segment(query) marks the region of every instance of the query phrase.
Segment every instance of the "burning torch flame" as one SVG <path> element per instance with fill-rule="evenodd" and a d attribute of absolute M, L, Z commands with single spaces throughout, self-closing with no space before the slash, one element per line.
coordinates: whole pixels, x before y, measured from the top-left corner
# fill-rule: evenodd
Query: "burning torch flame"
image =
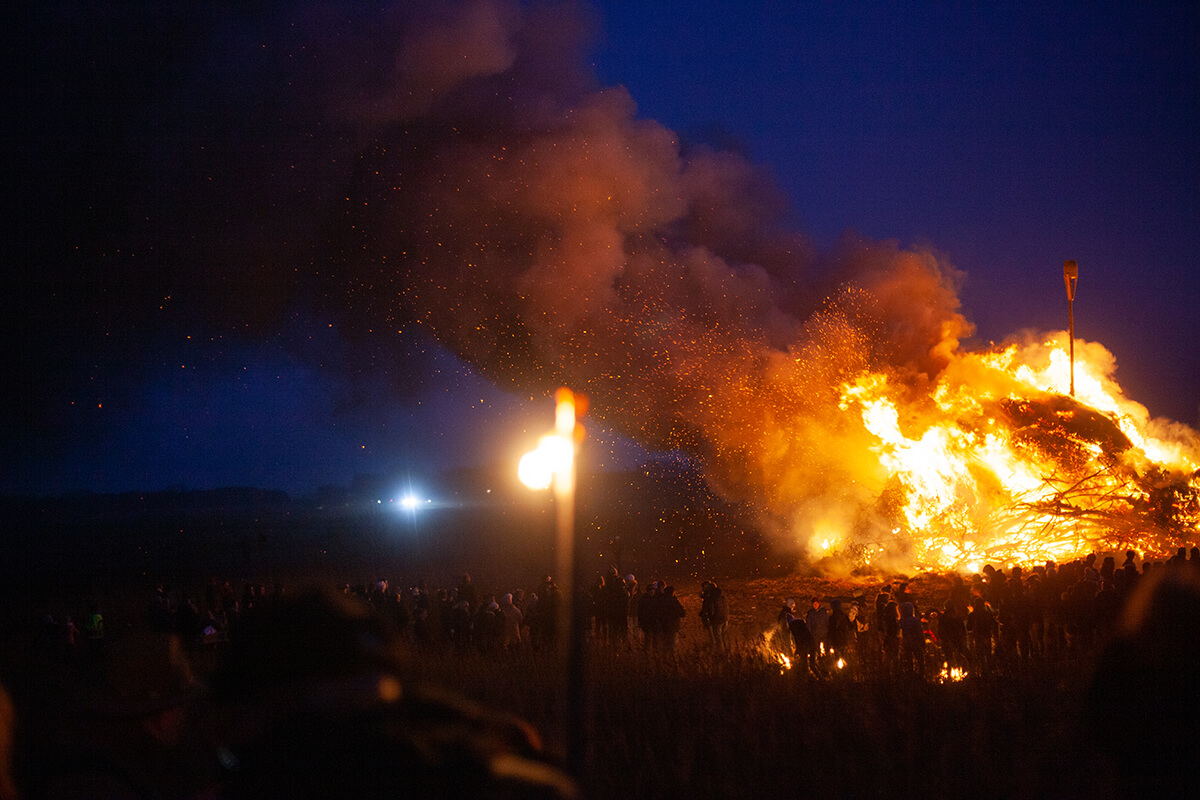
<path fill-rule="evenodd" d="M 555 484 L 559 491 L 570 491 L 572 481 L 576 442 L 576 406 L 574 394 L 566 389 L 560 389 L 556 396 L 555 430 L 540 438 L 536 449 L 525 454 L 518 463 L 518 477 L 529 489 L 544 490 Z"/>

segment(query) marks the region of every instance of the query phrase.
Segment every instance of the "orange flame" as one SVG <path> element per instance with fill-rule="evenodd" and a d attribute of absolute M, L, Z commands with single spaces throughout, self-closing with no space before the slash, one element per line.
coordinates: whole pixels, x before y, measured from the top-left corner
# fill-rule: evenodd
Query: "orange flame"
<path fill-rule="evenodd" d="M 1196 433 L 1184 426 L 1151 419 L 1144 407 L 1127 399 L 1110 376 L 1114 368 L 1111 354 L 1099 345 L 1076 341 L 1076 400 L 1064 396 L 1071 368 L 1061 340 L 1065 334 L 1049 342 L 961 355 L 946 369 L 930 399 L 909 401 L 904 388 L 881 373 L 867 373 L 842 386 L 841 409 L 858 413 L 873 442 L 879 468 L 872 479 L 882 513 L 894 522 L 892 542 L 866 542 L 861 551 L 867 562 L 904 542 L 910 568 L 976 570 L 984 563 L 1007 565 L 1069 560 L 1094 550 L 1135 548 L 1156 556 L 1196 538 L 1200 527 L 1200 453 Z"/>

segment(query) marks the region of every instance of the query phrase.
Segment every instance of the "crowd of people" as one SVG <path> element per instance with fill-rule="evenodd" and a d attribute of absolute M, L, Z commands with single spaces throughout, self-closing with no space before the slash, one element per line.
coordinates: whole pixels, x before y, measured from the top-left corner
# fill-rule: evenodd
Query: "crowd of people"
<path fill-rule="evenodd" d="M 159 585 L 136 620 L 106 620 L 107 636 L 68 643 L 61 633 L 67 617 L 42 619 L 10 687 L 18 710 L 0 730 L 0 762 L 5 761 L 4 732 L 24 734 L 17 765 L 0 763 L 0 798 L 194 798 L 497 797 L 561 800 L 578 796 L 574 780 L 545 752 L 540 735 L 525 722 L 442 689 L 406 683 L 405 660 L 421 631 L 422 591 L 392 591 L 384 579 L 370 586 L 251 587 L 235 594 L 228 584 L 213 583 L 201 600 Z M 472 595 L 473 585 L 464 575 L 429 640 L 431 646 L 503 649 L 515 646 L 522 625 L 511 596 Z M 8 695 L 0 686 L 0 724 Z"/>
<path fill-rule="evenodd" d="M 122 625 L 123 635 L 110 644 L 100 606 L 89 606 L 80 626 L 71 617 L 43 618 L 35 647 L 77 663 L 102 665 L 103 684 L 75 698 L 94 729 L 63 748 L 71 760 L 44 762 L 24 776 L 38 797 L 157 796 L 216 779 L 222 797 L 251 796 L 288 771 L 292 796 L 319 796 L 316 743 L 352 761 L 359 749 L 382 751 L 432 782 L 448 780 L 446 757 L 486 784 L 494 760 L 523 764 L 521 776 L 508 776 L 515 797 L 569 797 L 575 792 L 570 779 L 547 762 L 531 732 L 510 720 L 443 698 L 414 697 L 400 689 L 397 653 L 431 649 L 463 657 L 501 658 L 504 653 L 554 651 L 560 639 L 562 592 L 550 576 L 532 588 L 492 591 L 463 574 L 449 587 L 430 590 L 423 582 L 395 589 L 388 580 L 307 590 L 293 595 L 281 586 L 245 585 L 237 592 L 229 582 L 212 581 L 195 597 L 160 585 L 150 594 L 140 625 Z M 1066 663 L 1096 656 L 1102 647 L 1129 635 L 1137 591 L 1167 576 L 1190 576 L 1163 630 L 1195 644 L 1200 580 L 1200 550 L 1181 551 L 1165 563 L 1144 561 L 1130 550 L 1120 565 L 1111 557 L 1004 570 L 989 566 L 969 577 L 951 575 L 938 596 L 899 579 L 844 597 L 785 598 L 777 612 L 775 629 L 760 638 L 729 636 L 730 599 L 713 579 L 702 582 L 698 599 L 696 644 L 718 655 L 767 651 L 788 656 L 794 673 L 821 679 L 977 680 L 1017 674 L 1040 663 Z M 592 645 L 669 657 L 675 653 L 687 610 L 672 586 L 654 579 L 643 589 L 636 577 L 611 568 L 575 597 Z M 214 687 L 223 699 L 254 709 L 220 750 L 223 775 L 203 774 L 194 753 L 181 749 L 185 725 L 181 713 L 198 684 L 188 662 L 206 650 L 222 656 Z M 1110 682 L 1122 681 L 1132 662 L 1159 651 L 1142 642 L 1107 672 Z M 377 796 L 383 777 L 348 776 L 339 767 L 338 780 L 358 784 L 364 797 Z M 1122 690 L 1100 693 L 1094 707 L 1120 714 Z M 1150 630 L 1163 613 L 1142 611 L 1140 626 Z M 428 734 L 456 754 L 429 751 Z M 466 738 L 451 745 L 445 738 L 451 730 Z M 1164 666 L 1167 686 L 1176 672 Z"/>
<path fill-rule="evenodd" d="M 909 581 L 897 580 L 855 590 L 852 595 L 784 599 L 765 642 L 729 634 L 730 607 L 726 592 L 712 580 L 702 581 L 698 599 L 699 642 L 721 653 L 738 646 L 793 655 L 802 671 L 821 678 L 839 674 L 861 677 L 908 674 L 925 678 L 1010 672 L 1037 662 L 1078 660 L 1108 638 L 1134 589 L 1155 569 L 1182 567 L 1200 574 L 1200 548 L 1182 549 L 1165 562 L 1144 561 L 1131 549 L 1119 565 L 1114 557 L 1090 556 L 1062 564 L 1049 562 L 1031 569 L 1015 566 L 1006 571 L 989 565 L 973 576 L 948 575 L 949 588 L 933 597 L 925 586 L 918 597 Z M 554 578 L 546 577 L 531 588 L 482 589 L 465 573 L 447 587 L 430 589 L 424 581 L 397 588 L 387 579 L 338 587 L 341 594 L 361 600 L 390 621 L 403 641 L 420 648 L 445 648 L 459 654 L 554 650 L 559 640 L 563 596 Z M 588 637 L 596 643 L 669 654 L 677 651 L 687 612 L 673 586 L 651 579 L 644 588 L 633 573 L 622 576 L 613 566 L 577 596 Z M 211 580 L 201 593 L 187 594 L 160 584 L 147 602 L 144 624 L 152 632 L 177 634 L 188 645 L 221 647 L 247 612 L 278 600 L 284 587 L 247 583 L 237 591 L 230 582 Z M 99 606 L 92 604 L 78 623 L 70 616 L 44 616 L 38 636 L 42 648 L 66 651 L 97 649 L 105 639 L 105 622 Z"/>
<path fill-rule="evenodd" d="M 465 572 L 450 586 L 430 589 L 424 581 L 397 588 L 387 579 L 336 587 L 342 595 L 362 601 L 389 621 L 403 641 L 418 648 L 444 648 L 459 654 L 489 654 L 522 650 L 537 652 L 552 651 L 558 643 L 563 597 L 557 582 L 549 575 L 529 590 L 518 586 L 502 592 L 482 588 Z M 686 611 L 672 585 L 652 579 L 644 589 L 632 573 L 621 577 L 613 567 L 577 598 L 589 638 L 607 645 L 621 644 L 658 653 L 673 653 L 677 648 Z M 246 583 L 237 591 L 230 581 L 210 580 L 201 593 L 190 593 L 162 583 L 151 592 L 142 622 L 151 632 L 176 634 L 187 646 L 221 648 L 246 614 L 278 602 L 285 594 L 285 586 Z M 70 615 L 45 615 L 40 625 L 39 641 L 42 648 L 70 653 L 104 642 L 104 618 L 99 606 L 92 606 L 81 629 Z M 723 650 L 727 648 L 728 605 L 722 590 L 711 580 L 701 586 L 699 619 L 711 644 Z"/>
<path fill-rule="evenodd" d="M 990 565 L 970 577 L 952 573 L 945 596 L 918 600 L 907 581 L 884 582 L 871 599 L 862 591 L 849 598 L 811 597 L 811 608 L 800 610 L 793 598 L 786 599 L 776 615 L 777 628 L 771 635 L 778 648 L 795 656 L 797 667 L 819 679 L 838 674 L 858 677 L 911 675 L 921 679 L 957 679 L 969 675 L 1012 674 L 1037 663 L 1076 662 L 1095 653 L 1112 636 L 1135 588 L 1156 569 L 1180 570 L 1200 575 L 1200 548 L 1182 549 L 1165 562 L 1143 561 L 1133 549 L 1126 552 L 1121 565 L 1111 556 L 1100 559 L 1095 554 L 1059 565 L 1051 560 L 1030 570 L 1014 565 L 1008 572 Z"/>
<path fill-rule="evenodd" d="M 528 591 L 517 586 L 501 593 L 480 586 L 465 572 L 447 588 L 429 589 L 423 581 L 397 588 L 383 578 L 368 583 L 302 588 L 212 580 L 196 593 L 162 583 L 151 590 L 136 619 L 110 618 L 94 603 L 81 616 L 45 614 L 29 632 L 34 657 L 67 668 L 66 680 L 48 691 L 62 707 L 37 719 L 22 769 L 0 769 L 0 800 L 18 795 L 46 798 L 123 797 L 288 797 L 479 796 L 562 798 L 576 795 L 573 779 L 546 757 L 537 735 L 524 723 L 441 693 L 405 685 L 401 678 L 403 655 L 435 650 L 444 657 L 503 658 L 509 653 L 555 653 L 561 637 L 563 593 L 549 576 Z M 576 597 L 578 616 L 594 644 L 665 656 L 675 653 L 686 611 L 673 586 L 654 579 L 643 589 L 633 574 L 621 576 L 614 567 Z M 700 619 L 714 648 L 726 649 L 727 603 L 714 581 L 702 585 Z M 30 693 L 23 680 L 54 681 L 36 666 L 16 684 L 22 699 Z M 202 688 L 207 714 L 219 707 L 221 723 L 196 718 Z"/>
<path fill-rule="evenodd" d="M 775 628 L 766 634 L 766 649 L 793 655 L 804 672 L 823 678 L 835 673 L 858 676 L 910 674 L 931 679 L 946 671 L 979 676 L 1017 669 L 1038 661 L 1078 660 L 1108 638 L 1135 587 L 1154 569 L 1181 567 L 1200 573 L 1200 548 L 1182 549 L 1165 562 L 1144 561 L 1131 549 L 1118 566 L 1115 558 L 1091 556 L 1061 564 L 1050 561 L 1031 569 L 1015 566 L 1006 571 L 989 565 L 973 576 L 948 575 L 949 587 L 939 597 L 914 593 L 911 582 L 898 580 L 855 590 L 852 595 L 785 599 L 775 617 Z M 390 621 L 404 641 L 420 648 L 445 648 L 460 654 L 554 650 L 559 640 L 563 596 L 554 578 L 546 577 L 531 588 L 481 589 L 466 572 L 448 587 L 430 589 L 424 581 L 397 588 L 387 579 L 338 587 L 342 594 L 362 600 Z M 674 587 L 661 580 L 650 580 L 644 588 L 633 573 L 622 576 L 613 566 L 577 596 L 588 637 L 597 643 L 661 653 L 676 652 L 687 612 Z M 188 645 L 221 646 L 246 612 L 278 600 L 285 588 L 247 582 L 237 591 L 229 581 L 211 581 L 195 596 L 158 585 L 146 605 L 145 624 L 153 632 L 178 634 Z M 699 593 L 700 642 L 721 653 L 737 646 L 762 650 L 764 643 L 750 636 L 730 637 L 728 595 L 714 580 L 704 580 Z M 98 605 L 91 605 L 79 625 L 71 616 L 43 618 L 39 635 L 42 647 L 68 651 L 95 648 L 105 639 L 104 618 Z"/>

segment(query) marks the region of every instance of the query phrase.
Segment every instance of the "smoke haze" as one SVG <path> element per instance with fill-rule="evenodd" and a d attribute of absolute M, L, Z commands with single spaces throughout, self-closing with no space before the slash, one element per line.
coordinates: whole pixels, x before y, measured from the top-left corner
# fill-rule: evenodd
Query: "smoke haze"
<path fill-rule="evenodd" d="M 353 193 L 354 227 L 363 232 L 364 263 L 379 271 L 364 285 L 395 288 L 396 315 L 426 325 L 442 343 L 501 385 L 524 393 L 544 393 L 565 384 L 590 396 L 594 416 L 654 450 L 682 451 L 701 459 L 712 482 L 733 497 L 788 514 L 805 497 L 853 484 L 853 445 L 839 424 L 839 385 L 863 368 L 888 372 L 921 386 L 943 369 L 970 326 L 959 311 L 955 270 L 932 254 L 849 238 L 833 254 L 817 254 L 805 238 L 784 227 L 785 210 L 768 176 L 736 154 L 683 144 L 673 132 L 640 117 L 625 89 L 598 87 L 580 67 L 580 54 L 545 47 L 566 23 L 559 8 L 545 16 L 474 3 L 418 40 L 456 54 L 468 43 L 484 55 L 475 69 L 434 61 L 413 89 L 397 92 L 430 100 L 414 117 L 406 112 L 376 137 Z M 479 42 L 481 31 L 502 41 Z"/>

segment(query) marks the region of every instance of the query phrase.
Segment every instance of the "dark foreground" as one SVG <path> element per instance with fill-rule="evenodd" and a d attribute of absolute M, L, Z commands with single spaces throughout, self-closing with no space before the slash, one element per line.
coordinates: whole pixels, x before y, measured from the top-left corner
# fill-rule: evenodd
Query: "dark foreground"
<path fill-rule="evenodd" d="M 652 652 L 637 644 L 590 641 L 586 667 L 585 766 L 577 781 L 582 796 L 595 798 L 849 797 L 1087 797 L 1144 796 L 1145 775 L 1134 777 L 1105 748 L 1111 741 L 1096 725 L 1126 725 L 1130 736 L 1156 732 L 1162 743 L 1132 744 L 1148 758 L 1175 751 L 1170 738 L 1183 734 L 1149 719 L 1098 717 L 1091 694 L 1100 651 L 1075 659 L 1030 662 L 949 683 L 937 678 L 936 650 L 929 653 L 927 676 L 894 674 L 862 662 L 854 675 L 843 672 L 821 679 L 782 664 L 754 632 L 767 608 L 757 609 L 766 586 L 760 581 L 726 586 L 744 605 L 727 653 L 714 652 L 697 621 L 692 599 L 675 653 Z M 70 648 L 40 639 L 36 625 L 11 623 L 5 631 L 3 677 L 17 709 L 16 779 L 25 797 L 45 796 L 46 779 L 92 730 L 119 730 L 129 716 L 103 704 L 113 684 L 99 673 L 123 640 L 140 637 L 146 627 L 137 598 L 114 604 L 104 654 L 97 655 L 85 639 Z M 226 669 L 248 627 L 226 641 L 190 642 L 185 655 L 207 691 L 187 696 L 180 769 L 188 779 L 130 796 L 250 797 L 244 790 L 226 792 L 222 785 L 230 775 L 226 745 L 245 733 L 244 709 L 303 679 L 321 683 L 359 671 L 377 674 L 383 662 L 346 656 L 358 646 L 328 633 L 336 625 L 325 620 L 315 638 L 274 618 L 275 632 L 307 652 L 275 646 L 258 654 L 271 667 L 247 666 L 243 648 L 239 669 Z M 506 724 L 507 714 L 528 722 L 543 741 L 526 755 L 561 777 L 566 759 L 564 668 L 555 653 L 529 649 L 486 652 L 407 640 L 386 667 L 410 693 L 423 686 L 441 687 L 477 703 Z M 417 769 L 384 750 L 354 768 L 390 775 L 389 787 L 406 786 L 397 776 Z M 324 722 L 305 739 L 309 744 L 346 722 L 342 712 L 359 714 L 361 702 L 334 691 L 336 725 Z M 511 790 L 478 796 L 529 797 L 571 796 L 539 784 L 534 794 Z M 136 665 L 125 683 L 154 685 L 157 669 L 146 659 L 144 677 Z M 258 783 L 256 796 L 340 796 L 340 792 L 299 794 L 295 785 L 276 795 Z M 333 756 L 351 740 L 342 737 L 317 748 Z M 448 793 L 430 790 L 404 796 L 463 796 L 461 786 Z M 357 796 L 396 796 L 356 785 Z M 102 796 L 85 783 L 85 791 L 52 796 Z M 779 585 L 788 595 L 813 583 Z M 1170 781 L 1149 796 L 1172 796 Z M 1158 772 L 1174 775 L 1180 765 L 1164 763 Z M 1151 680 L 1150 676 L 1123 673 L 1120 680 Z M 303 664 L 289 674 L 288 658 Z M 288 681 L 268 677 L 279 668 Z M 315 757 L 304 768 L 322 769 Z"/>

